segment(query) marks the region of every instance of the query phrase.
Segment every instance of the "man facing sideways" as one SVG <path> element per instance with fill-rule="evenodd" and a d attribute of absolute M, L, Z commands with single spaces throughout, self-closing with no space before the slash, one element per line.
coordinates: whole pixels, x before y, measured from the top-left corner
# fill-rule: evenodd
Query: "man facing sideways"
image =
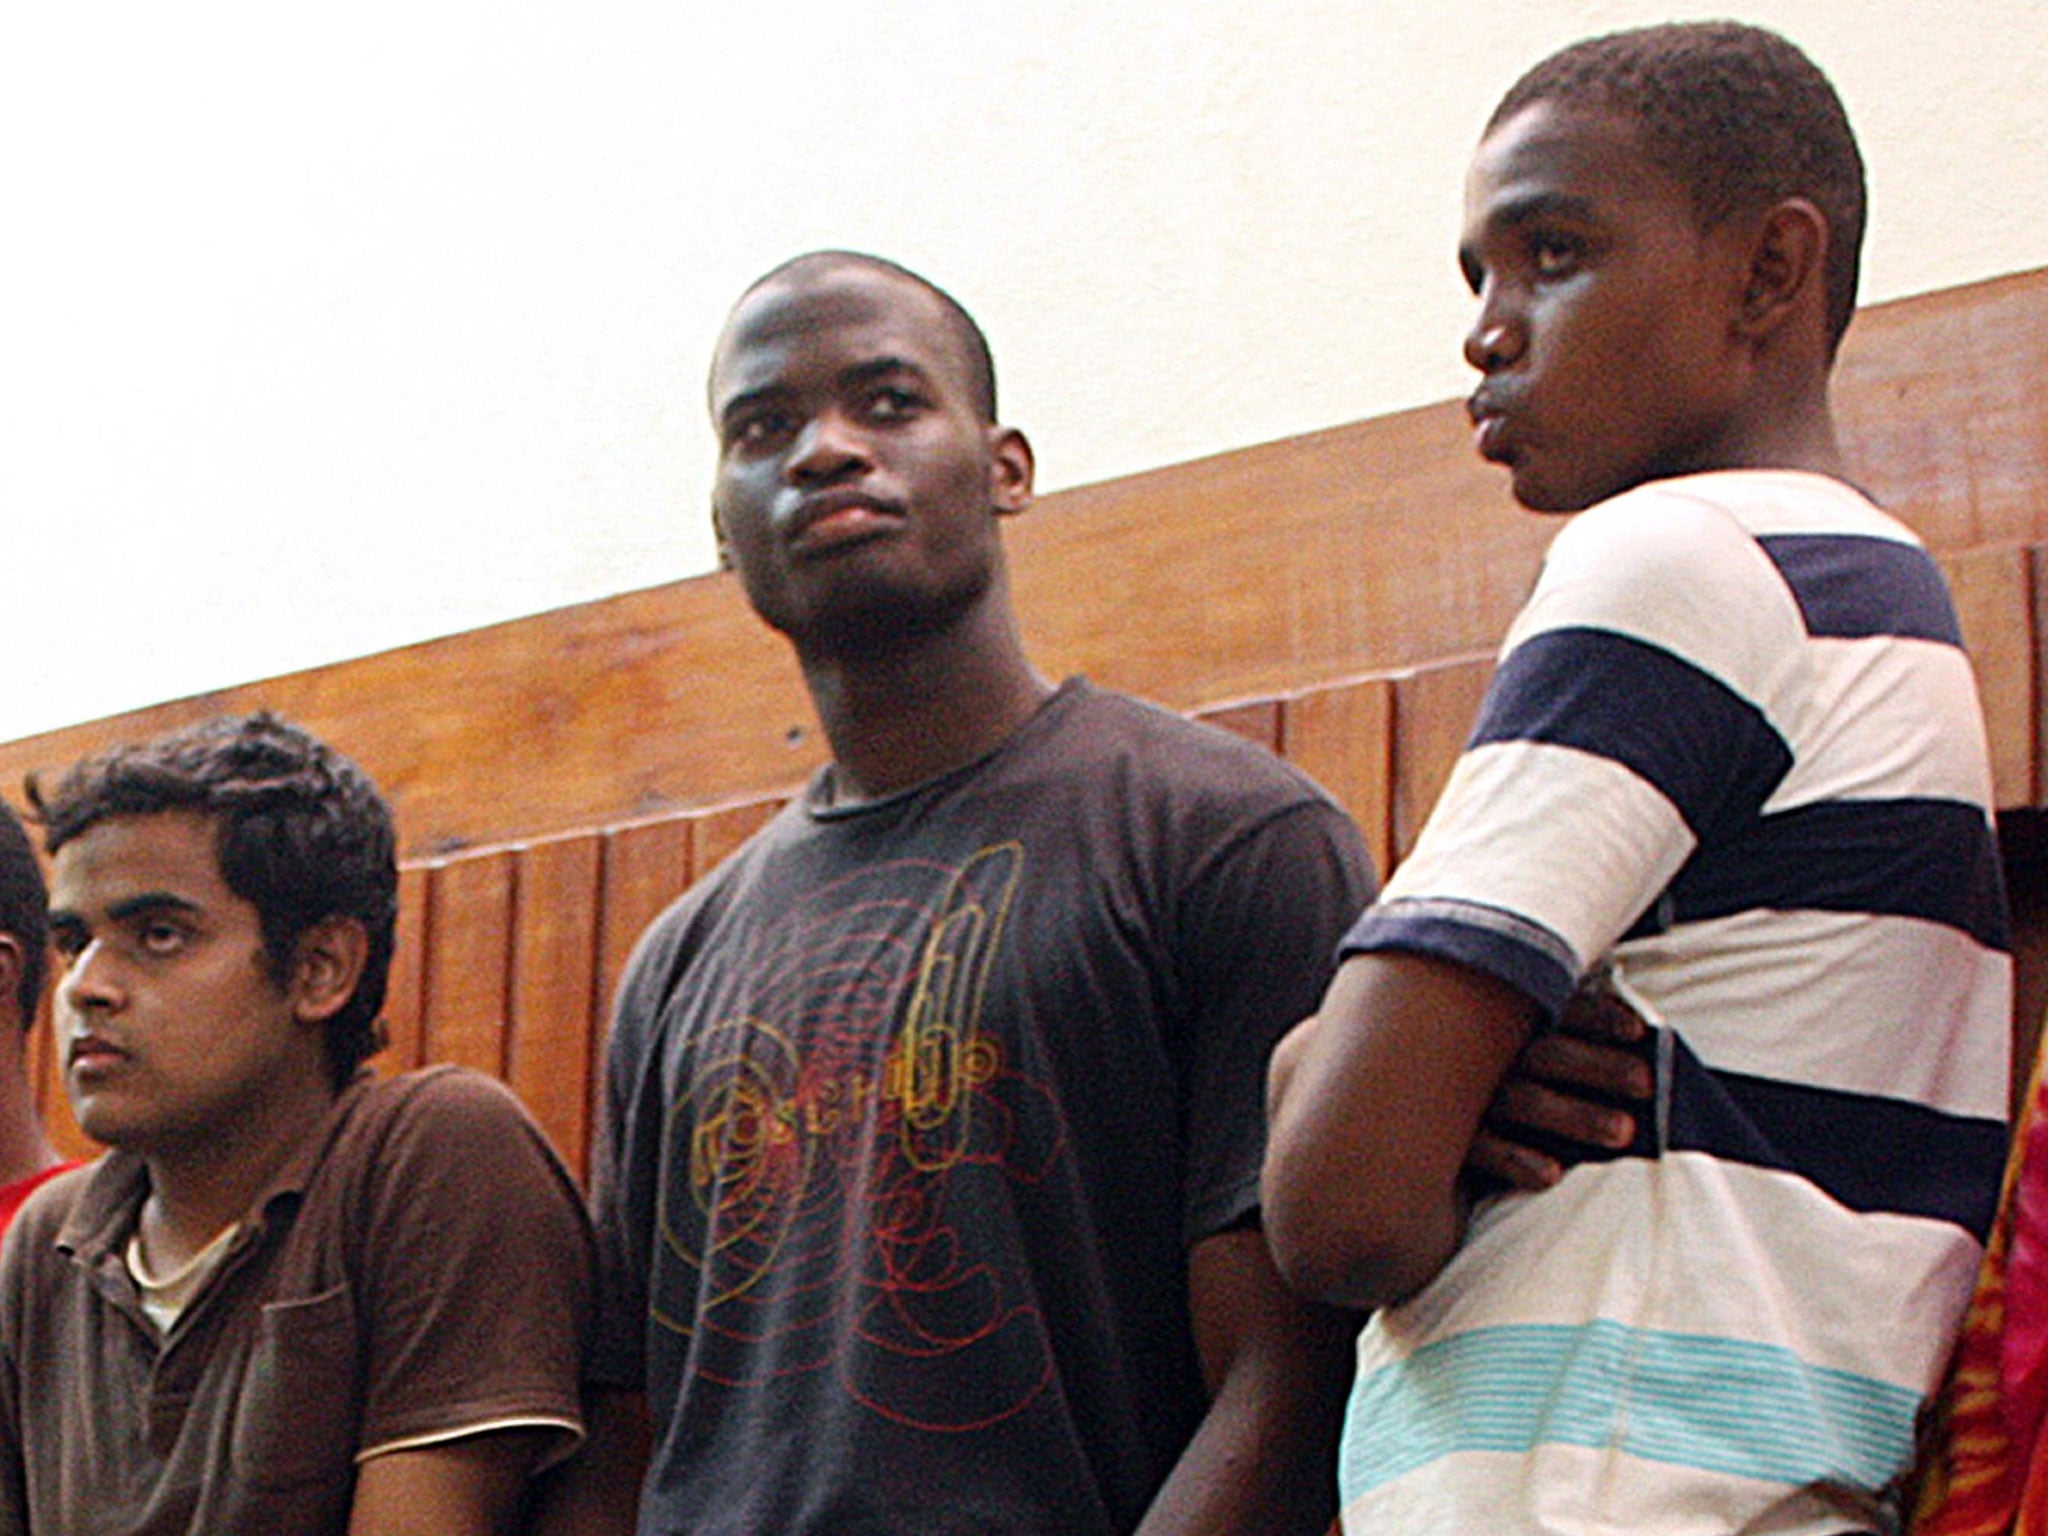
<path fill-rule="evenodd" d="M 714 508 L 723 545 L 759 615 L 793 643 L 834 759 L 780 817 L 668 912 L 643 940 L 622 989 L 610 1051 L 596 1189 L 603 1289 L 593 1379 L 651 1401 L 653 1442 L 637 1529 L 694 1536 L 1321 1531 L 1334 1509 L 1333 1455 L 1355 1324 L 1297 1301 L 1279 1284 L 1257 1224 L 1263 1060 L 1280 1031 L 1315 1004 L 1339 936 L 1371 890 L 1360 840 L 1338 808 L 1297 773 L 1245 742 L 1074 679 L 1056 687 L 1034 670 L 1021 647 L 996 523 L 1029 503 L 1034 459 L 1023 435 L 998 423 L 987 345 L 969 316 L 925 280 L 874 258 L 823 252 L 780 266 L 743 295 L 719 342 L 709 388 L 720 453 Z M 585 1496 L 633 1492 L 637 1468 L 623 1438 L 578 1463 L 553 1529 L 632 1529 L 632 1510 L 593 1510 Z"/>
<path fill-rule="evenodd" d="M 10 807 L 0 801 L 0 1233 L 33 1190 L 66 1166 L 51 1146 L 36 1109 L 29 1069 L 26 1034 L 35 1021 L 46 975 L 46 885 L 21 821 Z"/>
<path fill-rule="evenodd" d="M 1382 1310 L 1363 1337 L 1342 1458 L 1346 1529 L 1380 1532 L 1875 1531 L 1881 1491 L 1911 1459 L 1915 1413 L 1939 1375 L 1998 1190 L 2010 980 L 1982 722 L 1942 578 L 1912 536 L 1845 483 L 1826 396 L 1831 359 L 1852 311 L 1864 199 L 1860 157 L 1835 92 L 1802 54 L 1772 33 L 1715 23 L 1653 28 L 1577 44 L 1527 74 L 1496 110 L 1469 174 L 1461 260 L 1480 305 L 1465 351 L 1482 378 L 1470 404 L 1480 446 L 1532 510 L 1584 513 L 1555 538 L 1535 593 L 1512 627 L 1474 734 L 1412 857 L 1355 929 L 1323 1007 L 1276 1054 L 1265 1211 L 1284 1271 L 1312 1295 Z M 1460 1211 L 1455 1177 L 1484 1106 L 1517 1049 L 1595 962 L 1607 962 L 1655 1028 L 1656 1103 L 1632 1156 L 1574 1167 L 1554 1188 Z"/>
<path fill-rule="evenodd" d="M 570 1449 L 580 1432 L 576 1352 L 587 1314 L 592 1247 L 573 1184 L 510 1094 L 483 1076 L 444 1067 L 376 1083 L 360 1065 L 376 1048 L 396 911 L 394 832 L 386 804 L 360 769 L 299 729 L 264 715 L 212 722 L 78 764 L 50 791 L 30 785 L 53 860 L 50 930 L 63 966 L 55 1009 L 67 1091 L 80 1128 L 113 1151 L 43 1187 L 23 1209 L 0 1262 L 0 1530 L 45 1536 L 482 1533 L 510 1529 L 529 1472 Z"/>

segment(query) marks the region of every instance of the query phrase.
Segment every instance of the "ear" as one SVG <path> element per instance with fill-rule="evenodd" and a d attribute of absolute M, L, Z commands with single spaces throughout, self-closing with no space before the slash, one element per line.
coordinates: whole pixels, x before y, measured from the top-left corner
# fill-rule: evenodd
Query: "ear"
<path fill-rule="evenodd" d="M 368 935 L 360 919 L 335 914 L 321 920 L 302 932 L 297 941 L 290 991 L 295 1017 L 304 1024 L 323 1024 L 340 1011 L 353 996 L 367 961 Z"/>
<path fill-rule="evenodd" d="M 1033 450 L 1022 432 L 1014 428 L 997 425 L 989 427 L 991 456 L 991 504 L 998 515 L 1013 515 L 1023 512 L 1032 502 L 1035 462 Z"/>
<path fill-rule="evenodd" d="M 1824 328 L 1827 307 L 1825 262 L 1830 233 L 1826 218 L 1810 200 L 1795 197 L 1782 200 L 1765 211 L 1752 226 L 1736 326 L 1742 335 L 1761 342 L 1798 316 L 1809 314 Z"/>

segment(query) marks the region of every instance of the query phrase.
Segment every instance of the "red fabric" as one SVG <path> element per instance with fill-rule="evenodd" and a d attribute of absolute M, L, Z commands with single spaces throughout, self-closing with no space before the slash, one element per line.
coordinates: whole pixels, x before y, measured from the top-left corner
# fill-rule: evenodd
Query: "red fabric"
<path fill-rule="evenodd" d="M 2038 1063 L 2008 1167 L 2006 1189 L 1949 1377 L 1937 1405 L 1936 1432 L 1912 1528 L 1914 1536 L 2048 1536 L 2048 1317 L 2048 1108 L 2044 1108 L 2042 1075 Z"/>

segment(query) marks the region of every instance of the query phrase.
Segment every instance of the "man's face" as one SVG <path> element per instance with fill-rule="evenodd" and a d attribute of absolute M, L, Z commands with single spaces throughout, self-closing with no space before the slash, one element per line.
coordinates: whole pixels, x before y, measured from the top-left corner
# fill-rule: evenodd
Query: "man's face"
<path fill-rule="evenodd" d="M 747 297 L 726 328 L 712 368 L 711 405 L 720 447 L 714 506 L 724 547 L 760 617 L 807 649 L 847 654 L 941 626 L 986 594 L 1001 563 L 994 515 L 1023 508 L 1030 491 L 1030 455 L 1021 438 L 982 419 L 961 339 L 934 296 L 894 274 L 850 262 L 800 266 Z"/>
<path fill-rule="evenodd" d="M 228 889 L 217 867 L 215 820 L 200 813 L 177 811 L 108 818 L 66 843 L 53 858 L 50 931 L 64 967 L 54 1001 L 67 1093 L 80 1128 L 97 1140 L 144 1153 L 199 1148 L 225 1131 L 261 1121 L 265 1102 L 283 1091 L 300 1101 L 308 1068 L 322 1071 L 318 1030 L 297 1020 L 291 996 L 271 977 L 255 907 Z"/>
<path fill-rule="evenodd" d="M 1511 116 L 1481 143 L 1469 175 L 1460 262 L 1481 306 L 1464 351 L 1483 377 L 1469 404 L 1481 456 L 1509 467 L 1516 499 L 1536 511 L 1574 511 L 1648 480 L 1729 464 L 1729 435 L 1741 403 L 1744 359 L 1733 326 L 1743 289 L 1746 254 L 1740 217 L 1701 233 L 1683 187 L 1639 150 L 1636 125 L 1624 116 L 1539 102 Z"/>

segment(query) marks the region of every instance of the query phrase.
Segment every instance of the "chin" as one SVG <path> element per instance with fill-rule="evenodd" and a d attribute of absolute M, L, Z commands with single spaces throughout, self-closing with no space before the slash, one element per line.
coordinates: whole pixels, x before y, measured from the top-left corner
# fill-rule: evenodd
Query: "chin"
<path fill-rule="evenodd" d="M 1565 488 L 1526 482 L 1518 476 L 1513 483 L 1512 492 L 1517 502 L 1527 510 L 1544 515 L 1563 515 L 1578 512 L 1606 498 L 1602 495 L 1587 495 Z"/>

